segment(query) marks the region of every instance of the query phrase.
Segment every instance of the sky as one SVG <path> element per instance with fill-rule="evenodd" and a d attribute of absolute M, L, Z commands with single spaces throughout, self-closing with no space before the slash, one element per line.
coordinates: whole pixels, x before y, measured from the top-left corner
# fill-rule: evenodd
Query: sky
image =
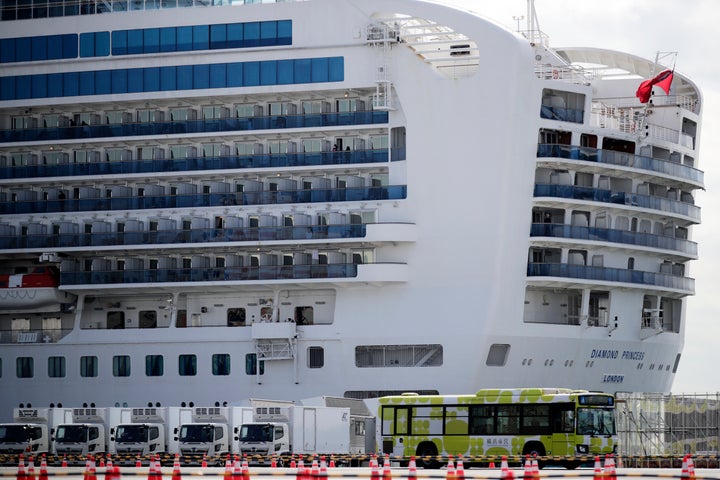
<path fill-rule="evenodd" d="M 705 172 L 705 192 L 695 192 L 695 203 L 701 207 L 702 223 L 693 230 L 691 239 L 699 243 L 699 260 L 690 262 L 688 275 L 696 280 L 696 295 L 689 298 L 686 315 L 685 346 L 671 393 L 720 393 L 720 375 L 716 375 L 715 366 L 720 364 L 720 301 L 714 301 L 720 287 L 720 179 L 720 63 L 717 59 L 720 51 L 720 36 L 717 31 L 720 14 L 720 0 L 535 0 L 535 6 L 540 29 L 549 36 L 550 47 L 590 47 L 617 50 L 653 60 L 657 52 L 678 52 L 675 69 L 693 80 L 703 94 L 703 107 L 699 154 L 696 158 L 696 166 Z M 516 31 L 518 25 L 516 17 L 526 16 L 527 0 L 444 0 L 437 2 L 463 6 Z M 521 30 L 526 28 L 524 18 L 520 23 Z"/>

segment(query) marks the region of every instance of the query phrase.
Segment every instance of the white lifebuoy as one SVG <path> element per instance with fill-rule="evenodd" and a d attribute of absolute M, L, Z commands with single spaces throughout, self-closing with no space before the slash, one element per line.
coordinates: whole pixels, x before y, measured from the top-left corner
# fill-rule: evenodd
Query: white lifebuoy
<path fill-rule="evenodd" d="M 552 72 L 552 75 L 553 79 L 558 79 L 559 77 L 559 71 L 556 69 L 555 68 Z"/>

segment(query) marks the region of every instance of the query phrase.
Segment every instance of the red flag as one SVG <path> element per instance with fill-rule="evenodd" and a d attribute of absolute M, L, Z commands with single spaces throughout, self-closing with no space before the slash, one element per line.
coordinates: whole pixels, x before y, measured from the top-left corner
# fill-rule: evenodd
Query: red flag
<path fill-rule="evenodd" d="M 642 82 L 636 91 L 636 95 L 639 99 L 641 103 L 646 103 L 649 101 L 652 91 L 652 87 L 656 85 L 663 89 L 668 96 L 673 78 L 673 70 L 665 70 L 657 75 L 653 78 Z"/>

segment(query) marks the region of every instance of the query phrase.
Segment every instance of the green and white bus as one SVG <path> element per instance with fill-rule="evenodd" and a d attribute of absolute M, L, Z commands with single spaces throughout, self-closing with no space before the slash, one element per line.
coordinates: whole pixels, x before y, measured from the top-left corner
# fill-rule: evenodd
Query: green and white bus
<path fill-rule="evenodd" d="M 483 389 L 472 395 L 430 395 L 406 394 L 379 398 L 380 433 L 383 453 L 405 458 L 416 456 L 418 463 L 426 468 L 438 468 L 441 464 L 440 458 L 450 455 L 463 455 L 468 462 L 476 458 L 537 455 L 540 466 L 552 456 L 569 468 L 575 468 L 585 459 L 593 456 L 615 453 L 617 444 L 615 425 L 615 398 L 610 394 L 558 388 L 525 388 L 521 389 Z"/>

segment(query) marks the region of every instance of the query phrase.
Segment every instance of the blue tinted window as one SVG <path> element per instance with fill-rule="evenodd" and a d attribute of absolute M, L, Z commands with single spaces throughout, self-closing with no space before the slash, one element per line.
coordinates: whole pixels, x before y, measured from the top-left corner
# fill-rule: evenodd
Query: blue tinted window
<path fill-rule="evenodd" d="M 243 86 L 255 86 L 259 85 L 260 79 L 260 73 L 259 62 L 247 62 L 243 64 Z"/>
<path fill-rule="evenodd" d="M 290 45 L 292 42 L 292 21 L 290 20 L 277 21 L 278 26 L 277 35 L 278 41 L 277 45 Z"/>
<path fill-rule="evenodd" d="M 210 25 L 210 49 L 221 49 L 226 48 L 227 32 L 227 25 L 222 24 L 220 25 Z"/>
<path fill-rule="evenodd" d="M 262 85 L 273 85 L 277 84 L 277 65 L 276 61 L 266 61 L 260 63 L 260 81 Z"/>
<path fill-rule="evenodd" d="M 176 51 L 188 51 L 192 49 L 193 42 L 192 33 L 192 27 L 176 27 Z"/>
<path fill-rule="evenodd" d="M 160 30 L 156 28 L 149 29 L 144 29 L 144 53 L 156 53 L 160 51 Z"/>
<path fill-rule="evenodd" d="M 193 89 L 202 89 L 209 88 L 210 84 L 209 69 L 209 65 L 194 65 L 193 68 L 193 72 L 192 76 L 193 80 Z"/>
<path fill-rule="evenodd" d="M 227 87 L 239 87 L 243 86 L 243 63 L 232 63 L 227 65 Z"/>
<path fill-rule="evenodd" d="M 237 48 L 242 47 L 243 37 L 243 24 L 239 23 L 235 24 L 231 24 L 227 25 L 227 48 Z"/>
<path fill-rule="evenodd" d="M 168 27 L 160 29 L 160 52 L 172 52 L 176 51 L 176 27 Z"/>
<path fill-rule="evenodd" d="M 244 24 L 244 36 L 242 46 L 247 47 L 254 47 L 260 45 L 260 26 L 259 22 L 250 22 Z"/>
<path fill-rule="evenodd" d="M 95 44 L 94 33 L 81 33 L 80 36 L 80 56 L 84 58 L 91 57 L 95 57 Z"/>
<path fill-rule="evenodd" d="M 137 69 L 129 69 L 127 73 L 127 93 L 138 92 L 144 92 L 143 83 L 143 69 L 135 68 Z"/>
<path fill-rule="evenodd" d="M 112 55 L 127 55 L 127 30 L 122 30 L 120 31 L 112 31 Z"/>
<path fill-rule="evenodd" d="M 143 30 L 139 29 L 135 30 L 129 30 L 127 33 L 127 54 L 139 54 L 143 53 Z"/>
<path fill-rule="evenodd" d="M 97 71 L 95 77 L 95 94 L 99 95 L 102 94 L 108 94 L 112 93 L 111 84 L 112 80 L 111 76 L 111 72 L 108 70 Z"/>
<path fill-rule="evenodd" d="M 277 62 L 277 84 L 290 84 L 294 83 L 294 62 L 291 60 L 281 60 Z"/>
<path fill-rule="evenodd" d="M 79 93 L 79 74 L 76 72 L 63 73 L 63 96 L 77 96 Z"/>
<path fill-rule="evenodd" d="M 127 93 L 127 70 L 123 69 L 116 70 L 112 70 L 112 93 Z"/>
<path fill-rule="evenodd" d="M 209 27 L 206 25 L 202 25 L 198 26 L 193 26 L 193 50 L 205 50 L 209 49 Z"/>
<path fill-rule="evenodd" d="M 176 67 L 161 67 L 160 72 L 160 90 L 165 91 L 171 91 L 177 89 L 177 84 Z"/>
<path fill-rule="evenodd" d="M 109 32 L 95 32 L 95 56 L 108 56 L 110 52 L 110 36 Z"/>
<path fill-rule="evenodd" d="M 156 68 L 151 68 L 139 69 L 143 71 L 143 79 L 144 91 L 160 91 L 160 68 L 154 67 Z"/>
<path fill-rule="evenodd" d="M 260 44 L 264 46 L 270 45 L 274 45 L 276 43 L 277 33 L 277 22 L 271 21 L 267 21 L 265 22 L 261 22 L 260 29 Z"/>
<path fill-rule="evenodd" d="M 47 75 L 33 75 L 32 78 L 32 86 L 31 86 L 33 98 L 47 98 Z"/>
<path fill-rule="evenodd" d="M 333 57 L 329 59 L 329 76 L 328 80 L 332 82 L 340 81 L 344 80 L 344 57 Z"/>
<path fill-rule="evenodd" d="M 39 37 L 32 37 L 31 44 L 32 46 L 31 57 L 33 61 L 42 60 L 47 59 L 47 44 L 48 38 L 45 36 L 41 36 Z"/>
<path fill-rule="evenodd" d="M 63 95 L 63 74 L 57 73 L 53 74 L 48 74 L 48 97 L 59 97 Z"/>
<path fill-rule="evenodd" d="M 70 4 L 66 3 L 64 7 L 64 16 L 71 16 L 78 15 L 78 5 L 76 4 Z"/>
<path fill-rule="evenodd" d="M 328 81 L 328 58 L 319 58 L 317 59 L 312 59 L 312 73 L 311 82 L 324 82 Z"/>
<path fill-rule="evenodd" d="M 66 35 L 63 35 L 62 46 L 62 58 L 77 58 L 78 54 L 78 36 L 75 34 L 70 34 Z"/>
<path fill-rule="evenodd" d="M 16 57 L 15 53 L 16 43 L 15 39 L 0 39 L 0 62 L 7 63 L 14 62 Z"/>
<path fill-rule="evenodd" d="M 25 61 L 31 61 L 31 39 L 26 37 L 24 38 L 17 38 L 16 40 L 15 51 L 16 61 L 20 62 Z"/>
<path fill-rule="evenodd" d="M 226 64 L 214 64 L 210 66 L 210 88 L 222 88 L 226 87 Z"/>
<path fill-rule="evenodd" d="M 95 72 L 89 71 L 91 72 L 79 72 L 79 95 L 92 95 L 95 93 L 95 89 L 94 85 L 95 81 Z"/>
<path fill-rule="evenodd" d="M 63 37 L 65 36 L 59 35 L 48 36 L 48 42 L 47 46 L 48 48 L 47 55 L 47 59 L 51 60 L 64 58 L 62 56 Z"/>
<path fill-rule="evenodd" d="M 311 80 L 311 59 L 299 59 L 295 60 L 294 79 L 295 83 L 309 83 Z"/>
<path fill-rule="evenodd" d="M 16 98 L 21 99 L 26 99 L 31 98 L 31 76 L 27 75 L 19 76 L 17 78 L 15 89 L 16 87 Z"/>
<path fill-rule="evenodd" d="M 177 89 L 182 90 L 188 90 L 193 88 L 193 77 L 192 79 L 193 66 L 176 66 L 177 85 Z"/>
<path fill-rule="evenodd" d="M 15 77 L 0 77 L 0 100 L 12 100 L 17 98 L 15 87 Z"/>

